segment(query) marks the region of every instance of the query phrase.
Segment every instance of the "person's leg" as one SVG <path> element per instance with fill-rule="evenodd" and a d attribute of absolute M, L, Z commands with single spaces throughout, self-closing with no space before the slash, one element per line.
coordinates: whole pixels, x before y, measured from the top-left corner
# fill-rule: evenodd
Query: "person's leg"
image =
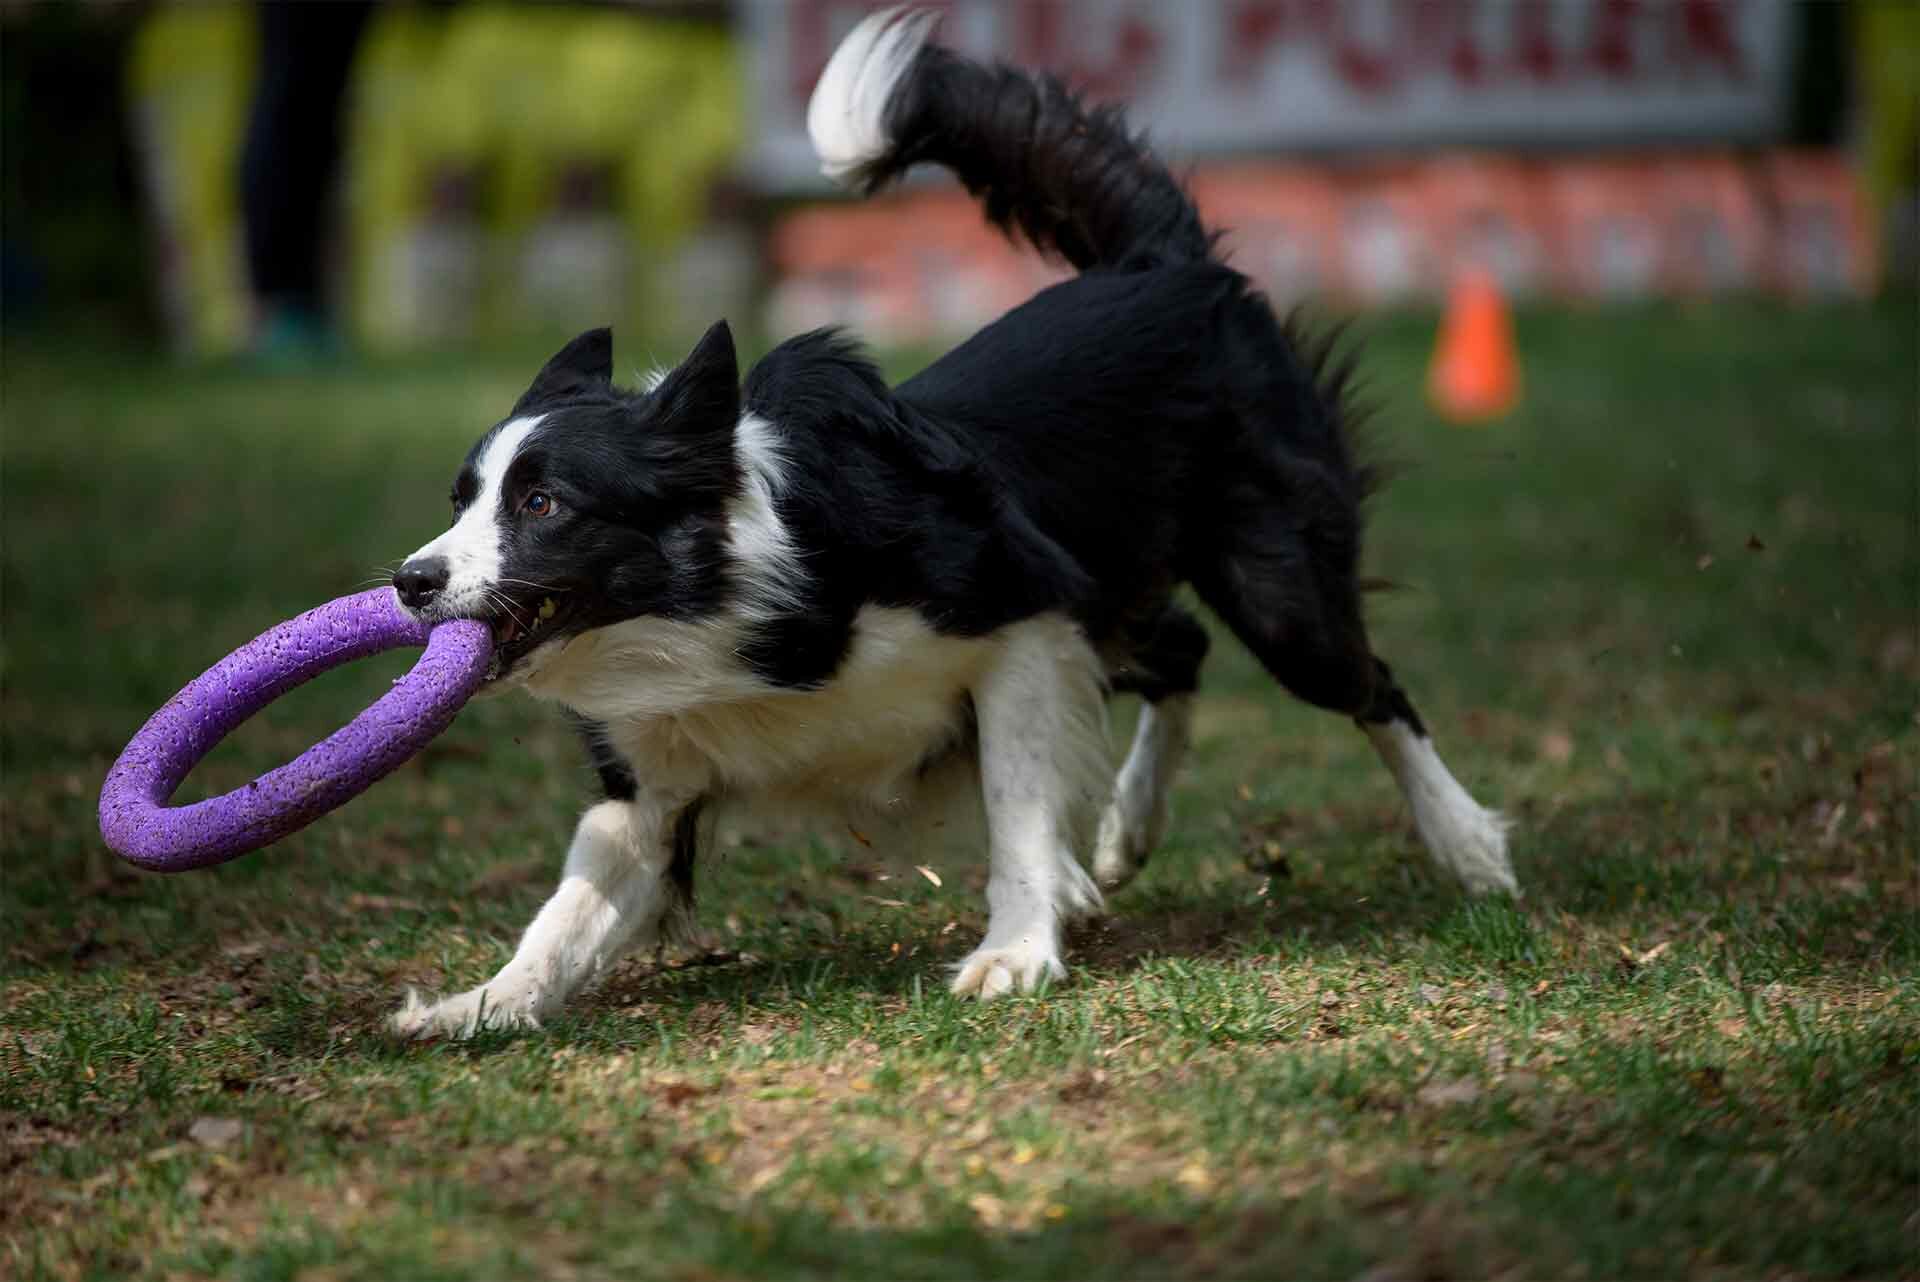
<path fill-rule="evenodd" d="M 241 190 L 248 266 L 265 325 L 306 329 L 316 341 L 324 329 L 324 292 L 321 276 L 326 213 L 341 151 L 341 108 L 354 54 L 372 7 L 368 0 L 330 0 L 324 4 L 266 0 L 257 7 L 260 37 L 258 78 L 241 165 Z"/>

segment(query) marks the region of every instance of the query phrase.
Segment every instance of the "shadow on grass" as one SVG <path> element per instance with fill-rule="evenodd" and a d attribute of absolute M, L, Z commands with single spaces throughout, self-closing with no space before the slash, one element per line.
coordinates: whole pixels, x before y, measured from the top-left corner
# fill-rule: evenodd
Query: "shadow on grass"
<path fill-rule="evenodd" d="M 1285 1277 L 1557 1275 L 1671 1276 L 1677 1260 L 1743 1275 L 1789 1268 L 1818 1277 L 1899 1274 L 1910 1255 L 1902 1223 L 1914 1166 L 1892 1121 L 1914 1098 L 1895 1053 L 1908 1039 L 1886 1024 L 1819 1051 L 1853 1097 L 1871 1096 L 1873 1124 L 1846 1134 L 1811 1124 L 1831 1116 L 1830 1102 L 1763 1075 L 1705 1073 L 1693 1063 L 1624 1056 L 1593 1062 L 1585 1089 L 1544 1095 L 1514 1086 L 1439 1109 L 1374 1073 L 1361 1091 L 1340 1063 L 1299 1062 L 1297 1075 L 1257 1075 L 1235 1105 L 1237 1126 L 1278 1132 L 1303 1115 L 1339 1132 L 1389 1128 L 1410 1159 L 1382 1167 L 1323 1152 L 1265 1186 L 1239 1182 L 1202 1194 L 1121 1164 L 1076 1166 L 1057 1181 L 981 1180 L 953 1187 L 916 1157 L 825 1138 L 743 1205 L 725 1170 L 623 1159 L 615 1173 L 584 1182 L 557 1159 L 540 1167 L 539 1219 L 526 1217 L 524 1163 L 509 1188 L 455 1168 L 430 1177 L 467 1231 L 451 1235 L 469 1248 L 450 1259 L 402 1218 L 347 1236 L 324 1226 L 199 1261 L 204 1272 L 252 1274 L 263 1257 L 353 1265 L 348 1276 L 451 1276 L 537 1273 L 568 1240 L 552 1226 L 593 1224 L 598 1271 L 733 1277 Z M 1827 1227 L 1842 1213 L 1835 1187 L 1852 1190 L 1844 1235 Z M 631 1181 L 611 1218 L 608 1180 Z M 1813 1063 L 1814 1047 L 1785 1047 L 1785 1056 Z M 902 1165 L 883 1190 L 874 1177 L 896 1160 Z"/>
<path fill-rule="evenodd" d="M 1920 963 L 1920 920 L 1903 845 L 1908 798 L 1883 799 L 1884 826 L 1854 837 L 1810 841 L 1801 800 L 1787 797 L 1728 818 L 1710 805 L 1675 806 L 1669 798 L 1620 796 L 1559 807 L 1516 835 L 1526 900 L 1472 900 L 1432 868 L 1414 843 L 1365 824 L 1309 844 L 1295 875 L 1266 877 L 1237 867 L 1220 876 L 1217 851 L 1176 847 L 1115 902 L 1111 915 L 1073 930 L 1066 955 L 1074 983 L 1114 983 L 1167 960 L 1312 962 L 1361 952 L 1377 962 L 1524 977 L 1617 969 L 1619 939 L 1644 950 L 1661 943 L 1749 986 L 1837 973 L 1867 974 Z M 149 879 L 117 880 L 92 902 L 77 932 L 13 954 L 46 978 L 122 971 L 187 1015 L 207 1019 L 239 999 L 252 1001 L 244 1021 L 265 1048 L 295 1056 L 327 1052 L 351 1036 L 360 1050 L 401 1000 L 403 981 L 351 986 L 300 981 L 301 964 L 362 932 L 378 936 L 386 954 L 402 958 L 445 929 L 479 932 L 505 946 L 540 897 L 538 884 L 518 885 L 506 901 L 451 896 L 428 875 L 402 897 L 352 895 L 384 906 L 356 911 L 335 902 L 316 936 L 317 881 L 264 868 L 237 888 L 251 897 L 243 921 L 233 918 L 232 896 Z M 710 924 L 738 911 L 750 919 L 733 956 L 671 965 L 630 960 L 569 1010 L 565 1022 L 618 1023 L 629 1012 L 637 1035 L 654 1028 L 723 1039 L 755 1011 L 832 1010 L 866 1021 L 943 992 L 951 967 L 975 945 L 985 925 L 980 900 L 957 880 L 941 895 L 907 910 L 875 911 L 829 884 L 809 883 L 832 912 L 824 929 L 747 910 L 736 890 L 706 908 Z M 232 945 L 259 952 L 262 938 L 291 955 L 266 959 L 271 979 L 230 980 Z M 387 861 L 360 849 L 339 869 L 348 884 L 382 885 Z M 446 984 L 460 990 L 487 977 L 469 961 Z M 752 870 L 754 882 L 781 875 L 778 864 Z"/>
<path fill-rule="evenodd" d="M 1270 956 L 1320 946 L 1365 946 L 1385 936 L 1437 930 L 1463 910 L 1461 902 L 1441 894 L 1394 896 L 1377 908 L 1329 886 L 1292 900 L 1283 895 L 1246 903 L 1260 881 L 1250 875 L 1230 899 L 1216 892 L 1188 899 L 1163 891 L 1139 904 L 1119 906 L 1111 916 L 1073 928 L 1068 939 L 1069 993 L 1075 980 L 1117 980 L 1161 960 Z M 852 997 L 883 1004 L 943 993 L 952 968 L 977 942 L 978 926 L 944 935 L 930 928 L 896 937 L 865 921 L 840 938 L 793 941 L 803 946 L 779 956 L 724 957 L 709 962 L 627 969 L 617 973 L 582 1002 L 585 1010 L 652 1008 L 685 1015 L 718 1006 L 738 1013 L 779 998 L 814 1004 Z M 1488 910 L 1503 917 L 1518 912 L 1504 903 Z"/>
<path fill-rule="evenodd" d="M 1624 798 L 1565 807 L 1533 833 L 1519 833 L 1524 900 L 1471 898 L 1424 864 L 1424 853 L 1408 848 L 1405 868 L 1374 856 L 1329 855 L 1331 876 L 1263 879 L 1251 872 L 1201 886 L 1166 878 L 1118 897 L 1111 915 L 1071 931 L 1067 963 L 1079 977 L 1118 979 L 1162 959 L 1287 958 L 1364 949 L 1388 957 L 1425 948 L 1464 966 L 1527 971 L 1566 963 L 1570 932 L 1590 939 L 1689 940 L 1743 968 L 1747 982 L 1787 981 L 1833 970 L 1866 971 L 1920 962 L 1920 930 L 1899 821 L 1854 843 L 1837 842 L 1815 852 L 1783 831 L 1769 844 L 1754 837 L 1778 818 L 1725 828 L 1717 814 L 1678 812 L 1663 799 Z M 905 932 L 874 918 L 853 922 L 843 934 L 789 939 L 785 954 L 698 968 L 653 969 L 619 975 L 592 1000 L 600 1009 L 653 1003 L 687 1010 L 710 1002 L 745 1009 L 772 992 L 818 997 L 833 989 L 878 998 L 910 996 L 944 985 L 944 968 L 973 946 L 978 919 L 946 936 L 921 926 Z M 895 942 L 913 950 L 904 958 L 888 951 Z"/>

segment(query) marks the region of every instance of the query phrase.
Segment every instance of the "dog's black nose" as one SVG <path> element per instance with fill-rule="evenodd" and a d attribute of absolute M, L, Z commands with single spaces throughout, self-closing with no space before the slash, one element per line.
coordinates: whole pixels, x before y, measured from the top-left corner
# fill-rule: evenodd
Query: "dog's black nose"
<path fill-rule="evenodd" d="M 412 609 L 425 608 L 445 587 L 449 578 L 449 564 L 445 557 L 436 556 L 411 560 L 402 565 L 393 578 L 393 584 L 403 604 Z"/>

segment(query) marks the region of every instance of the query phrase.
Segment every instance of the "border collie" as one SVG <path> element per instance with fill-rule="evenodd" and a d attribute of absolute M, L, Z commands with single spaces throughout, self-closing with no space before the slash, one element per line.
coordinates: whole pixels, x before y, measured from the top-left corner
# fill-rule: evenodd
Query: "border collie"
<path fill-rule="evenodd" d="M 1091 109 L 1054 80 L 976 64 L 928 42 L 934 15 L 888 10 L 865 19 L 835 51 L 808 106 L 808 128 L 827 176 L 868 194 L 922 161 L 948 167 L 981 202 L 990 222 L 1078 269 L 892 389 L 854 342 L 827 330 L 782 343 L 740 380 L 730 330 L 716 323 L 679 366 L 631 390 L 613 384 L 610 331 L 590 330 L 562 349 L 466 458 L 452 487 L 453 523 L 394 574 L 399 599 L 426 621 L 479 617 L 496 630 L 492 683 L 561 704 L 577 719 L 607 795 L 578 822 L 561 881 L 502 970 L 480 988 L 432 1002 L 411 994 L 392 1026 L 405 1036 L 467 1035 L 483 1024 L 536 1025 L 618 959 L 687 920 L 704 810 L 721 798 L 893 809 L 949 768 L 963 772 L 985 812 L 988 934 L 953 974 L 952 991 L 986 999 L 1062 979 L 1063 927 L 1136 875 L 1163 833 L 1170 782 L 1186 745 L 1207 633 L 1173 598 L 1185 583 L 1297 698 L 1356 719 L 1402 787 L 1425 846 L 1472 890 L 1515 892 L 1501 817 L 1477 805 L 1450 774 L 1363 626 L 1357 575 L 1363 499 L 1373 478 L 1351 441 L 1342 367 L 1288 326 L 1219 254 L 1190 197 L 1113 109 Z M 1116 779 L 1106 752 L 1105 700 L 1116 691 L 1145 697 L 1139 728 Z"/>

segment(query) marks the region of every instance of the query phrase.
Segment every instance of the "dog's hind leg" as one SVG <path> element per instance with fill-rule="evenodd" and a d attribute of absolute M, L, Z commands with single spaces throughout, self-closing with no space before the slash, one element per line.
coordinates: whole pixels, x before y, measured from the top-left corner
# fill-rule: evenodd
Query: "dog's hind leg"
<path fill-rule="evenodd" d="M 1143 705 L 1129 752 L 1115 780 L 1113 794 L 1103 812 L 1095 842 L 1092 865 L 1095 881 L 1106 891 L 1118 890 L 1131 882 L 1144 867 L 1163 836 L 1168 818 L 1171 785 L 1189 744 L 1194 696 L 1190 693 L 1167 696 Z"/>
<path fill-rule="evenodd" d="M 1368 736 L 1407 797 L 1417 831 L 1432 857 L 1473 891 L 1519 893 L 1507 853 L 1507 823 L 1498 813 L 1479 806 L 1446 768 L 1421 721 L 1385 663 L 1372 654 L 1361 619 L 1347 548 L 1357 545 L 1357 523 L 1348 539 L 1340 529 L 1317 545 L 1279 515 L 1285 509 L 1277 504 L 1233 529 L 1227 550 L 1194 581 L 1201 595 L 1282 685 L 1308 703 L 1353 717 Z"/>
<path fill-rule="evenodd" d="M 512 959 L 486 985 L 431 1003 L 412 993 L 390 1022 L 395 1033 L 412 1038 L 469 1036 L 483 1028 L 533 1027 L 557 1011 L 571 995 L 598 977 L 629 948 L 654 943 L 670 910 L 690 894 L 691 846 L 697 832 L 699 804 L 669 805 L 643 792 L 631 800 L 609 799 L 590 808 L 578 822 L 561 883 L 527 929 Z"/>
<path fill-rule="evenodd" d="M 1189 744 L 1198 673 L 1210 644 L 1203 626 L 1185 610 L 1170 606 L 1161 616 L 1151 634 L 1108 673 L 1115 693 L 1140 693 L 1145 700 L 1129 752 L 1115 779 L 1113 792 L 1103 812 L 1095 842 L 1092 865 L 1095 880 L 1106 891 L 1126 886 L 1141 871 L 1165 832 L 1172 784 Z"/>
<path fill-rule="evenodd" d="M 1395 778 L 1412 811 L 1415 826 L 1430 854 L 1473 892 L 1520 894 L 1507 851 L 1508 821 L 1497 812 L 1480 806 L 1453 776 L 1436 751 L 1422 721 L 1384 663 L 1375 658 L 1376 678 L 1369 706 L 1356 719 Z"/>

